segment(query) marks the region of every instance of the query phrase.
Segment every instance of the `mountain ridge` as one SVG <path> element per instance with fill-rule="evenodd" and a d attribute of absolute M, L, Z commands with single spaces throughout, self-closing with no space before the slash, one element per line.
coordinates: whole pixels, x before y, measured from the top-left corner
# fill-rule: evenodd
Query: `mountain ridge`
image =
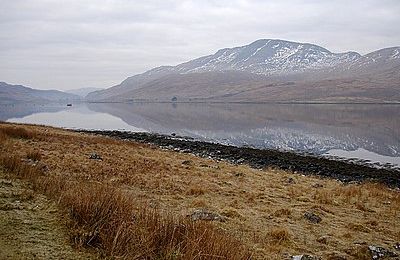
<path fill-rule="evenodd" d="M 206 56 L 178 65 L 178 71 L 192 72 L 205 71 L 210 69 L 215 70 L 212 63 L 220 65 L 219 70 L 231 69 L 245 71 L 258 74 L 270 75 L 276 73 L 289 73 L 308 68 L 317 68 L 326 66 L 327 60 L 336 64 L 340 63 L 347 60 L 357 58 L 361 56 L 360 54 L 355 52 L 335 53 L 331 52 L 323 47 L 308 43 L 299 43 L 275 39 L 262 39 L 253 42 L 247 45 L 236 47 L 218 50 L 215 54 Z M 203 65 L 199 67 L 190 69 L 185 71 L 184 67 L 190 64 L 196 63 L 203 60 Z M 299 62 L 299 58 L 303 58 L 303 63 Z M 289 64 L 281 63 L 289 60 Z M 296 66 L 299 68 L 294 68 Z"/>
<path fill-rule="evenodd" d="M 307 82 L 311 85 L 326 84 L 327 80 L 337 80 L 331 84 L 333 91 L 344 82 L 361 82 L 364 75 L 372 80 L 367 82 L 367 88 L 374 88 L 373 84 L 380 84 L 390 88 L 398 88 L 400 81 L 396 75 L 400 74 L 400 47 L 389 47 L 363 55 L 353 51 L 339 53 L 335 53 L 315 44 L 294 42 L 276 39 L 260 39 L 247 45 L 230 48 L 223 48 L 213 54 L 204 56 L 173 66 L 160 66 L 139 74 L 129 77 L 117 85 L 107 89 L 90 93 L 85 97 L 90 101 L 126 101 L 139 100 L 168 101 L 172 98 L 196 86 L 201 87 L 204 79 L 192 76 L 182 77 L 181 75 L 201 73 L 203 77 L 215 78 L 215 73 L 221 73 L 221 77 L 227 76 L 221 72 L 238 73 L 249 73 L 265 76 L 263 80 L 266 85 L 275 84 L 280 85 L 292 82 L 300 88 L 304 88 Z M 175 88 L 176 92 L 159 95 L 152 90 L 153 86 L 160 91 L 162 83 L 158 81 L 164 77 L 171 79 L 172 75 L 186 81 L 186 86 L 181 84 L 181 91 Z M 258 87 L 259 82 L 250 80 L 246 82 L 241 81 L 244 90 L 254 86 Z M 239 101 L 270 101 L 265 98 L 261 99 L 256 96 L 243 97 Z M 188 95 L 180 97 L 185 101 L 191 101 L 200 97 L 199 90 L 192 96 Z M 293 101 L 299 98 L 295 96 L 286 95 L 275 97 L 282 101 Z M 369 93 L 365 95 L 361 93 L 357 100 L 370 100 Z M 350 85 L 350 93 L 356 91 L 357 85 Z M 319 96 L 317 100 L 333 98 L 328 96 Z M 346 88 L 340 100 L 346 98 Z M 164 84 L 164 91 L 172 87 Z M 373 102 L 386 101 L 386 96 L 381 99 Z M 196 78 L 195 82 L 188 80 L 188 78 Z M 232 86 L 238 88 L 238 84 L 233 82 Z M 231 98 L 218 101 L 233 101 Z M 303 91 L 313 91 L 309 88 Z M 217 88 L 214 93 L 220 93 Z M 222 83 L 229 83 L 228 79 Z M 314 98 L 307 101 L 315 101 Z M 218 88 L 214 83 L 212 86 Z"/>
<path fill-rule="evenodd" d="M 0 82 L 0 103 L 8 103 L 31 102 L 36 103 L 57 102 L 76 101 L 82 99 L 78 96 L 73 94 L 66 93 L 58 90 L 40 90 L 31 88 L 21 85 L 17 85 L 9 84 L 5 82 Z"/>
<path fill-rule="evenodd" d="M 63 92 L 76 95 L 81 97 L 83 98 L 89 93 L 101 90 L 103 90 L 103 88 L 90 87 L 86 87 L 84 88 L 72 89 L 64 91 Z"/>

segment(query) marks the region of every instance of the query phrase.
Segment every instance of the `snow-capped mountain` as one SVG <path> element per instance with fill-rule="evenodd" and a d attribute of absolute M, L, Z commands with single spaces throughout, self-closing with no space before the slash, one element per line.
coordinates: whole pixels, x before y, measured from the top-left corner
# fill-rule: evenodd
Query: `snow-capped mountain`
<path fill-rule="evenodd" d="M 373 52 L 363 56 L 356 52 L 334 53 L 322 47 L 312 44 L 269 39 L 263 39 L 244 46 L 222 49 L 211 55 L 202 57 L 174 66 L 162 66 L 128 78 L 118 85 L 105 90 L 89 93 L 87 99 L 93 101 L 125 101 L 129 100 L 154 101 L 170 101 L 172 97 L 176 97 L 183 101 L 195 101 L 201 99 L 205 101 L 224 101 L 228 102 L 257 101 L 261 102 L 280 101 L 298 101 L 300 96 L 308 101 L 331 101 L 349 99 L 353 100 L 373 102 L 400 100 L 400 93 L 396 90 L 400 84 L 400 47 L 387 48 Z M 378 85 L 380 94 L 376 97 L 374 90 Z M 315 86 L 326 88 L 316 90 Z M 386 88 L 390 88 L 387 93 Z M 329 95 L 334 92 L 334 96 Z"/>
<path fill-rule="evenodd" d="M 220 50 L 214 54 L 181 64 L 175 67 L 174 70 L 180 73 L 234 70 L 242 71 L 265 75 L 297 73 L 307 71 L 311 69 L 320 69 L 354 61 L 362 56 L 355 52 L 337 53 L 333 53 L 317 45 L 292 42 L 280 40 L 262 39 L 245 46 L 224 49 Z"/>
<path fill-rule="evenodd" d="M 378 66 L 383 64 L 381 63 L 389 63 L 398 61 L 400 58 L 400 47 L 390 47 L 392 48 L 387 48 L 376 51 L 365 55 L 349 63 L 350 66 L 352 67 L 356 66 L 361 67 Z"/>

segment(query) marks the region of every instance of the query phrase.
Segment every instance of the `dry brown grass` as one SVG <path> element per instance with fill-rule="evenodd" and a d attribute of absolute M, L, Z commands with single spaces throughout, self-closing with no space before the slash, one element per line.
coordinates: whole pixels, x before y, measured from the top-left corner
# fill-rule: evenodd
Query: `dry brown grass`
<path fill-rule="evenodd" d="M 4 155 L 0 156 L 0 161 L 1 165 L 6 171 L 11 172 L 17 177 L 21 178 L 34 179 L 41 175 L 42 173 L 37 167 L 23 163 L 20 157 L 16 156 L 17 155 L 11 156 L 13 155 L 6 156 L 8 155 Z"/>
<path fill-rule="evenodd" d="M 332 196 L 332 192 L 325 190 L 317 190 L 315 193 L 314 199 L 320 203 L 323 204 L 327 204 L 331 205 L 334 204 L 334 197 Z"/>
<path fill-rule="evenodd" d="M 281 244 L 289 241 L 291 236 L 290 235 L 289 230 L 288 232 L 287 228 L 277 227 L 278 228 L 274 228 L 268 232 L 268 237 L 273 244 Z"/>
<path fill-rule="evenodd" d="M 369 232 L 369 230 L 367 226 L 362 224 L 354 223 L 349 223 L 348 226 L 348 228 L 354 231 L 361 232 Z"/>
<path fill-rule="evenodd" d="M 199 196 L 205 194 L 205 190 L 201 187 L 197 185 L 193 185 L 195 186 L 190 187 L 188 191 L 188 195 Z"/>
<path fill-rule="evenodd" d="M 227 207 L 223 209 L 221 213 L 222 213 L 222 215 L 232 219 L 234 218 L 242 220 L 243 218 L 244 220 L 244 216 L 239 213 L 235 208 L 231 207 Z"/>
<path fill-rule="evenodd" d="M 392 248 L 394 243 L 399 240 L 400 228 L 398 221 L 400 214 L 400 192 L 378 184 L 370 183 L 345 185 L 334 180 L 297 175 L 274 169 L 262 170 L 255 170 L 243 165 L 233 165 L 175 152 L 163 151 L 152 146 L 74 133 L 69 131 L 44 127 L 28 126 L 19 126 L 36 133 L 37 137 L 28 140 L 6 136 L 6 145 L 0 146 L 1 154 L 21 159 L 27 156 L 26 151 L 33 151 L 40 147 L 41 158 L 40 163 L 46 165 L 48 170 L 32 181 L 37 189 L 63 204 L 62 199 L 68 189 L 81 196 L 80 190 L 89 189 L 87 185 L 106 188 L 128 197 L 134 205 L 133 211 L 143 210 L 149 214 L 156 214 L 166 221 L 171 218 L 178 224 L 188 220 L 181 217 L 191 213 L 197 208 L 205 208 L 228 217 L 226 222 L 212 222 L 217 235 L 221 229 L 226 237 L 239 241 L 252 250 L 254 259 L 283 259 L 289 254 L 313 253 L 327 260 L 335 251 L 343 254 L 349 259 L 357 259 L 357 255 L 352 248 L 353 243 L 361 240 L 368 245 L 377 245 Z M 91 227 L 98 227 L 92 223 L 81 228 L 72 225 L 77 243 L 86 244 L 92 238 L 91 242 L 106 241 L 107 246 L 98 245 L 110 254 L 123 255 L 116 245 L 111 251 L 113 239 L 98 240 L 99 233 Z M 323 219 L 319 224 L 311 223 L 303 217 L 306 211 L 312 211 Z M 316 241 L 321 236 L 329 236 L 332 241 L 322 245 Z M 93 151 L 102 156 L 103 161 L 87 159 Z M 8 159 L 9 169 L 14 164 L 25 162 Z M 191 161 L 190 167 L 182 165 L 182 161 Z M 176 249 L 167 249 L 164 257 Z M 293 178 L 294 182 L 288 185 L 288 178 Z M 99 213 L 103 210 L 89 208 Z M 237 172 L 244 173 L 240 176 L 235 176 Z M 82 208 L 78 212 L 87 212 Z M 0 129 L 5 126 L 0 123 Z"/>
<path fill-rule="evenodd" d="M 2 144 L 6 142 L 7 139 L 8 141 L 8 136 L 2 131 L 0 131 L 0 144 Z"/>
<path fill-rule="evenodd" d="M 155 209 L 143 206 L 138 203 L 132 203 L 135 199 L 111 187 L 98 184 L 94 185 L 77 185 L 67 191 L 62 198 L 61 202 L 64 207 L 70 210 L 74 225 L 75 232 L 73 238 L 75 242 L 83 245 L 100 246 L 111 256 L 132 259 L 245 259 L 250 257 L 249 251 L 238 241 L 215 229 L 212 225 L 202 222 L 193 222 L 188 219 L 167 214 L 162 215 Z"/>
<path fill-rule="evenodd" d="M 0 130 L 1 134 L 7 136 L 14 138 L 29 139 L 35 138 L 36 134 L 34 131 L 30 131 L 23 127 L 17 126 L 4 126 L 0 128 Z"/>
<path fill-rule="evenodd" d="M 284 216 L 287 217 L 291 215 L 292 213 L 292 211 L 290 209 L 286 208 L 280 208 L 282 209 L 277 209 L 274 213 L 273 215 L 276 217 L 280 217 Z"/>
<path fill-rule="evenodd" d="M 40 152 L 38 151 L 32 150 L 34 151 L 29 151 L 26 156 L 26 158 L 34 161 L 40 161 L 42 157 Z"/>
<path fill-rule="evenodd" d="M 135 198 L 104 184 L 69 182 L 64 178 L 38 176 L 38 171 L 33 167 L 20 162 L 22 161 L 14 157 L 2 157 L 1 163 L 4 168 L 19 177 L 30 179 L 34 184 L 35 189 L 42 191 L 50 197 L 57 199 L 62 207 L 71 216 L 71 236 L 74 243 L 80 246 L 88 246 L 101 248 L 107 254 L 113 257 L 135 259 L 250 259 L 250 251 L 238 240 L 218 230 L 212 224 L 201 222 L 194 222 L 189 219 L 169 214 L 160 214 L 158 210 L 143 205 L 139 202 L 135 202 Z"/>
<path fill-rule="evenodd" d="M 349 250 L 348 253 L 354 257 L 354 259 L 361 260 L 370 260 L 372 259 L 370 251 L 369 251 L 367 246 L 362 246 L 353 250 Z"/>
<path fill-rule="evenodd" d="M 135 197 L 106 184 L 89 182 L 78 182 L 66 176 L 57 176 L 44 175 L 39 168 L 29 165 L 16 155 L 12 156 L 0 155 L 0 164 L 6 171 L 20 178 L 26 179 L 32 182 L 35 189 L 58 201 L 60 206 L 68 213 L 71 219 L 71 237 L 74 243 L 80 246 L 98 247 L 106 254 L 113 257 L 131 259 L 250 259 L 251 255 L 246 246 L 237 239 L 216 228 L 213 224 L 202 222 L 194 222 L 189 219 L 166 212 L 161 213 L 157 210 L 137 201 Z M 27 154 L 29 159 L 36 160 L 41 157 L 35 152 Z"/>

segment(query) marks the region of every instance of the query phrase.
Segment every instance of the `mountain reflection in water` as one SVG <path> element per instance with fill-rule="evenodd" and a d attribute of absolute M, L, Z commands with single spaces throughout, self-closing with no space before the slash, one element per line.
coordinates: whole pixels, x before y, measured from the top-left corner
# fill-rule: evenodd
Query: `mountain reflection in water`
<path fill-rule="evenodd" d="M 135 104 L 117 103 L 89 103 L 73 105 L 73 109 L 62 106 L 41 106 L 34 109 L 28 105 L 9 107 L 1 106 L 0 119 L 15 122 L 36 123 L 75 128 L 114 129 L 123 129 L 131 131 L 146 131 L 167 134 L 175 133 L 179 135 L 189 136 L 202 140 L 211 141 L 240 146 L 249 146 L 259 148 L 269 148 L 307 152 L 315 154 L 329 154 L 344 157 L 357 157 L 363 159 L 363 154 L 368 154 L 368 160 L 384 163 L 389 162 L 395 165 L 400 165 L 400 105 L 332 104 L 317 105 L 303 104 L 231 104 L 139 103 Z M 351 153 L 339 152 L 341 151 L 351 151 Z"/>

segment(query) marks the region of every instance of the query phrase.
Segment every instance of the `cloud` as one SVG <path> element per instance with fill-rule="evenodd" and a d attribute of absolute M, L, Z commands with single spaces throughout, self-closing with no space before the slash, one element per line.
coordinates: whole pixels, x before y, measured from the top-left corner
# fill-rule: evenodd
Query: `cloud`
<path fill-rule="evenodd" d="M 384 47 L 400 45 L 400 4 L 399 0 L 329 1 L 305 0 L 255 1 L 236 0 L 230 1 L 195 0 L 187 1 L 170 0 L 162 1 L 151 0 L 147 1 L 113 0 L 99 1 L 87 0 L 54 1 L 50 0 L 15 0 L 0 2 L 0 55 L 2 59 L 0 66 L 0 80 L 15 83 L 25 84 L 37 88 L 47 88 L 68 89 L 84 87 L 107 87 L 118 83 L 129 76 L 160 65 L 174 65 L 196 57 L 213 53 L 222 48 L 247 44 L 261 38 L 276 38 L 317 44 L 336 52 L 354 50 L 363 54 Z"/>

